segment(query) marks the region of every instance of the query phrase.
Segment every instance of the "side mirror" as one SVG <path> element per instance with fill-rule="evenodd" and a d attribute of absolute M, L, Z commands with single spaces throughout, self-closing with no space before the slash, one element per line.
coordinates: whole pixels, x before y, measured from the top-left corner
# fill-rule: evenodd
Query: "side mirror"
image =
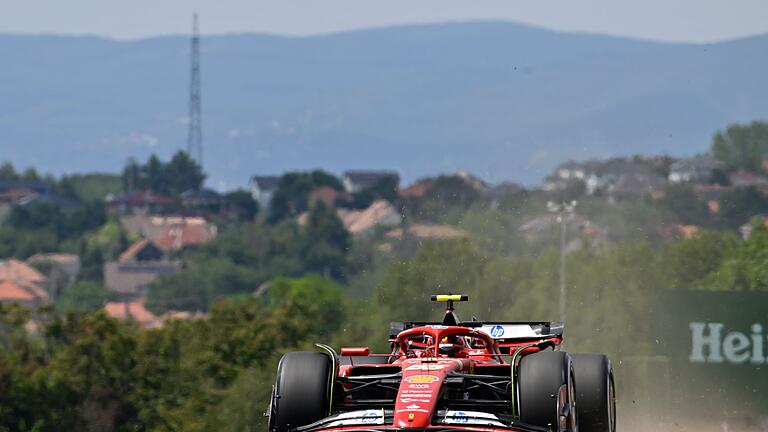
<path fill-rule="evenodd" d="M 342 347 L 340 354 L 342 356 L 367 356 L 371 353 L 369 347 Z"/>

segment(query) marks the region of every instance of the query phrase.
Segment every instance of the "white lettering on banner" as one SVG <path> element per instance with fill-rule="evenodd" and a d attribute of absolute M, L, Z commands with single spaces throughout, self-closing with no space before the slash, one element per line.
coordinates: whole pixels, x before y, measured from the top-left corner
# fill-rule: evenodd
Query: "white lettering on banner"
<path fill-rule="evenodd" d="M 691 353 L 688 359 L 693 363 L 721 363 L 726 362 L 734 364 L 742 364 L 748 361 L 752 364 L 764 364 L 766 360 L 764 349 L 764 338 L 762 325 L 755 323 L 750 327 L 751 335 L 736 331 L 730 331 L 723 337 L 724 323 L 718 323 L 690 322 L 689 326 L 691 331 Z"/>
<path fill-rule="evenodd" d="M 727 361 L 738 364 L 746 362 L 749 358 L 750 354 L 748 351 L 750 347 L 750 340 L 745 334 L 738 332 L 730 332 L 725 337 L 723 341 L 723 354 Z"/>
<path fill-rule="evenodd" d="M 762 325 L 756 323 L 751 326 L 751 329 L 753 334 L 751 335 L 753 346 L 752 356 L 750 362 L 753 364 L 760 364 L 764 363 L 765 359 L 765 355 L 763 349 Z"/>
<path fill-rule="evenodd" d="M 724 361 L 720 352 L 720 335 L 723 324 L 719 323 L 713 323 L 707 324 L 699 322 L 693 322 L 689 324 L 692 332 L 692 352 L 689 358 L 691 362 L 703 362 L 720 363 Z M 705 358 L 703 353 L 705 345 L 708 349 L 709 353 L 709 357 Z M 704 330 L 706 326 L 709 331 L 707 336 L 704 335 Z"/>

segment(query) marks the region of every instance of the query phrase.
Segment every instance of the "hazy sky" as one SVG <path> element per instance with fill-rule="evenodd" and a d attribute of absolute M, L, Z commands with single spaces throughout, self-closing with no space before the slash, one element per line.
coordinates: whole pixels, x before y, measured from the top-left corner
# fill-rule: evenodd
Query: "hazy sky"
<path fill-rule="evenodd" d="M 100 0 L 0 0 L 0 33 L 38 33 L 93 34 L 117 38 L 133 38 L 189 32 L 191 12 L 200 12 L 202 33 L 255 32 L 298 35 L 411 23 L 489 19 L 512 20 L 549 28 L 570 31 L 581 31 L 675 41 L 712 41 L 768 32 L 768 0 L 431 0 L 143 0 L 120 1 Z"/>

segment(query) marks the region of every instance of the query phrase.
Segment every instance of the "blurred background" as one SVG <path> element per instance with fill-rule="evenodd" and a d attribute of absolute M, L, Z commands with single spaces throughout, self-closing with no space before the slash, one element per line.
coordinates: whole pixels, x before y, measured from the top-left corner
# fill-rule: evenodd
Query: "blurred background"
<path fill-rule="evenodd" d="M 137 1 L 120 5 L 77 0 L 3 5 L 0 20 L 0 356 L 0 431 L 261 431 L 277 360 L 286 351 L 311 348 L 315 342 L 385 350 L 390 320 L 439 320 L 441 309 L 428 301 L 430 293 L 467 293 L 471 301 L 457 306 L 460 317 L 508 321 L 565 319 L 568 351 L 608 353 L 616 372 L 619 427 L 623 430 L 768 431 L 768 128 L 768 7 L 761 1 L 527 2 L 394 1 L 379 3 L 342 0 L 281 2 Z"/>

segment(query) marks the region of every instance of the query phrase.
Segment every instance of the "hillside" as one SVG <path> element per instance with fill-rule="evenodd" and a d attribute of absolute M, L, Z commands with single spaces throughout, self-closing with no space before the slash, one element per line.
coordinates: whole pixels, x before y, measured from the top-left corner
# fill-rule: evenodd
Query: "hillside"
<path fill-rule="evenodd" d="M 467 169 L 493 181 L 507 179 L 528 183 L 537 182 L 553 165 L 566 159 L 644 152 L 689 155 L 706 150 L 713 132 L 729 123 L 768 117 L 768 35 L 707 45 L 659 43 L 593 35 L 559 33 L 510 23 L 481 22 L 388 28 L 309 37 L 280 37 L 248 34 L 205 37 L 202 42 L 203 107 L 206 165 L 213 186 L 244 185 L 250 175 L 313 167 L 337 171 L 349 168 L 397 168 L 407 180 L 430 173 Z M 165 37 L 125 42 L 89 37 L 1 35 L 0 44 L 0 149 L 5 159 L 56 173 L 95 170 L 118 170 L 130 156 L 143 160 L 150 151 L 166 156 L 185 145 L 189 50 L 187 37 Z"/>

